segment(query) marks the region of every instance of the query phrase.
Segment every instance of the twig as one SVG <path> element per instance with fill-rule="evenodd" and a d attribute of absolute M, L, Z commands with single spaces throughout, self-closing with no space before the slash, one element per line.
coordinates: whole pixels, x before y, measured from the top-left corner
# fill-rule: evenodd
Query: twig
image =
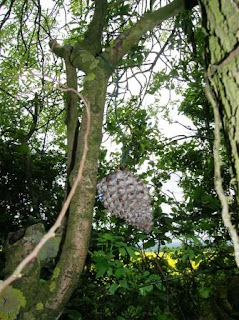
<path fill-rule="evenodd" d="M 225 227 L 227 228 L 232 240 L 234 248 L 235 260 L 238 268 L 239 266 L 239 239 L 236 228 L 232 223 L 227 198 L 223 189 L 221 172 L 221 168 L 220 145 L 220 115 L 218 105 L 213 97 L 210 87 L 207 84 L 206 93 L 207 97 L 213 108 L 215 125 L 214 132 L 214 146 L 213 150 L 214 160 L 214 168 L 215 182 L 214 180 L 215 189 L 218 195 L 222 208 L 222 217 Z"/>
<path fill-rule="evenodd" d="M 216 71 L 216 70 L 221 69 L 225 66 L 232 60 L 237 56 L 239 55 L 239 45 L 237 45 L 237 47 L 233 49 L 230 53 L 217 64 L 215 64 L 211 65 L 210 70 L 211 76 L 213 76 Z"/>
<path fill-rule="evenodd" d="M 68 88 L 58 87 L 59 90 L 67 92 L 71 91 L 78 95 L 78 97 L 82 99 L 84 103 L 87 116 L 87 122 L 86 131 L 84 137 L 84 144 L 83 153 L 78 172 L 76 178 L 68 196 L 64 204 L 55 223 L 43 237 L 37 245 L 30 254 L 25 257 L 16 268 L 12 274 L 0 285 L 0 293 L 7 287 L 16 280 L 22 277 L 22 271 L 32 260 L 36 258 L 39 252 L 45 244 L 49 239 L 55 237 L 56 230 L 60 227 L 63 219 L 66 213 L 72 199 L 76 190 L 78 185 L 82 179 L 84 166 L 85 166 L 86 158 L 88 150 L 88 138 L 90 131 L 91 116 L 90 115 L 90 103 L 76 90 L 72 88 Z"/>

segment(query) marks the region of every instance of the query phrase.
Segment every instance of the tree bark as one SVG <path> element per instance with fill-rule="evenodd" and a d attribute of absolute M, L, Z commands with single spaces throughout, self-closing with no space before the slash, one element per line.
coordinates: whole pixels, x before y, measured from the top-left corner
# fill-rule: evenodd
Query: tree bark
<path fill-rule="evenodd" d="M 72 293 L 76 287 L 85 262 L 90 238 L 93 208 L 95 200 L 95 195 L 97 179 L 98 159 L 99 152 L 102 136 L 102 128 L 104 105 L 108 78 L 99 67 L 95 73 L 96 77 L 94 81 L 90 81 L 85 87 L 83 94 L 86 99 L 90 102 L 91 108 L 91 124 L 89 140 L 89 150 L 87 156 L 86 164 L 84 168 L 83 179 L 78 187 L 71 204 L 68 217 L 66 234 L 60 260 L 55 269 L 55 272 L 48 287 L 52 289 L 48 301 L 45 302 L 44 314 L 42 314 L 41 319 L 53 319 L 58 317 Z M 71 174 L 70 180 L 73 181 L 76 173 L 78 169 L 82 153 L 84 133 L 85 133 L 87 122 L 86 116 L 84 111 L 82 118 L 81 128 L 78 134 L 78 139 L 75 157 L 75 164 Z"/>
<path fill-rule="evenodd" d="M 222 205 L 222 215 L 224 223 L 230 234 L 234 245 L 236 262 L 239 268 L 239 246 L 238 227 L 239 217 L 238 213 L 239 203 L 239 110 L 239 13 L 239 2 L 236 0 L 232 1 L 222 0 L 202 0 L 201 3 L 203 22 L 206 33 L 207 44 L 205 54 L 207 73 L 207 77 L 209 89 L 208 94 L 209 99 L 214 109 L 215 125 L 215 138 L 214 151 L 215 173 L 215 186 Z M 220 169 L 221 160 L 219 151 L 222 145 L 220 137 L 220 125 L 221 125 L 229 161 L 231 180 L 230 185 L 223 186 Z M 235 196 L 234 212 L 230 212 L 232 207 L 229 208 L 228 200 L 226 197 L 228 190 L 234 188 Z"/>

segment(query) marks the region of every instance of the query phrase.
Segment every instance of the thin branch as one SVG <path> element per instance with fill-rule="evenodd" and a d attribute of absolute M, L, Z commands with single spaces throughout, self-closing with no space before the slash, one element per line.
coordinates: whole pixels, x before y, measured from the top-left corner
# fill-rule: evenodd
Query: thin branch
<path fill-rule="evenodd" d="M 0 31 L 3 27 L 3 26 L 10 16 L 11 12 L 12 11 L 15 0 L 12 0 L 10 3 L 9 8 L 5 15 L 0 24 Z M 4 5 L 5 2 L 4 1 L 2 2 L 0 8 L 3 4 Z"/>
<path fill-rule="evenodd" d="M 239 45 L 238 45 L 224 58 L 223 59 L 220 63 L 211 65 L 210 71 L 211 73 L 211 77 L 215 72 L 216 70 L 221 69 L 225 66 L 232 60 L 237 56 L 239 55 Z"/>
<path fill-rule="evenodd" d="M 112 46 L 106 50 L 106 57 L 112 65 L 115 67 L 126 53 L 132 48 L 132 45 L 138 42 L 146 32 L 151 31 L 154 27 L 158 25 L 162 22 L 174 16 L 185 9 L 185 4 L 183 0 L 174 0 L 167 5 L 156 10 L 152 12 L 147 12 L 130 28 L 121 33 L 118 37 L 114 42 Z"/>
<path fill-rule="evenodd" d="M 187 125 L 185 125 L 182 123 L 176 120 L 171 122 L 174 124 L 178 124 L 188 130 L 196 132 L 199 130 L 197 128 L 195 129 Z"/>
<path fill-rule="evenodd" d="M 50 229 L 43 237 L 31 253 L 25 257 L 10 276 L 1 284 L 0 289 L 0 293 L 12 283 L 18 279 L 22 277 L 22 271 L 30 262 L 36 258 L 39 252 L 45 244 L 49 239 L 55 237 L 56 231 L 61 225 L 63 219 L 65 215 L 79 183 L 81 182 L 83 175 L 83 170 L 85 165 L 88 148 L 88 139 L 90 131 L 91 118 L 90 111 L 90 102 L 85 99 L 79 92 L 72 88 L 68 88 L 58 87 L 59 90 L 66 92 L 73 92 L 78 95 L 78 97 L 82 99 L 84 103 L 86 111 L 87 119 L 87 124 L 85 133 L 84 138 L 84 144 L 83 153 L 78 172 L 76 178 L 68 196 L 66 200 L 54 225 Z"/>

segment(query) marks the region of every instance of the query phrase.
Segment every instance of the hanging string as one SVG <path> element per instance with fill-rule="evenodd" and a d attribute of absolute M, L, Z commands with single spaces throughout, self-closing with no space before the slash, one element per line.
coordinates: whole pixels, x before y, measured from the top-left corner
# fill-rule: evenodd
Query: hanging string
<path fill-rule="evenodd" d="M 115 89 L 113 94 L 114 100 L 114 108 L 116 127 L 118 132 L 120 136 L 120 138 L 122 145 L 120 163 L 120 168 L 123 169 L 126 167 L 127 159 L 128 161 L 129 151 L 129 146 L 127 146 L 126 140 L 126 136 L 122 129 L 120 124 L 118 120 L 118 116 L 117 112 L 118 108 L 118 99 L 117 101 L 119 94 L 119 79 L 120 81 L 119 71 L 117 68 L 115 72 L 114 71 L 115 79 Z"/>
<path fill-rule="evenodd" d="M 119 167 L 122 169 L 126 167 L 126 164 L 128 160 L 130 146 L 127 146 L 126 141 L 126 136 L 122 129 L 118 119 L 117 109 L 119 104 L 117 98 L 118 100 L 119 94 L 119 84 L 120 78 L 119 71 L 118 69 L 113 67 L 111 63 L 102 55 L 100 55 L 100 57 L 104 62 L 112 73 L 112 79 L 115 84 L 115 87 L 112 95 L 110 96 L 115 99 L 114 100 L 114 110 L 116 126 L 116 130 L 118 131 L 122 145 L 120 163 Z M 115 76 L 115 81 L 114 79 Z"/>

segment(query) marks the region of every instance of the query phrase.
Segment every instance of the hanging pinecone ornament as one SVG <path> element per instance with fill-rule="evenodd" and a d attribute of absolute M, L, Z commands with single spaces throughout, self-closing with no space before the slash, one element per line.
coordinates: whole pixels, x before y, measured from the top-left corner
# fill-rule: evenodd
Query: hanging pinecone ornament
<path fill-rule="evenodd" d="M 149 232 L 151 231 L 153 223 L 152 209 L 150 195 L 147 187 L 140 178 L 134 175 L 130 171 L 126 170 L 115 170 L 114 172 L 108 175 L 99 182 L 97 186 L 100 197 L 103 197 L 103 202 L 105 207 L 112 215 L 117 217 L 122 218 L 129 224 L 133 226 L 142 231 Z"/>

